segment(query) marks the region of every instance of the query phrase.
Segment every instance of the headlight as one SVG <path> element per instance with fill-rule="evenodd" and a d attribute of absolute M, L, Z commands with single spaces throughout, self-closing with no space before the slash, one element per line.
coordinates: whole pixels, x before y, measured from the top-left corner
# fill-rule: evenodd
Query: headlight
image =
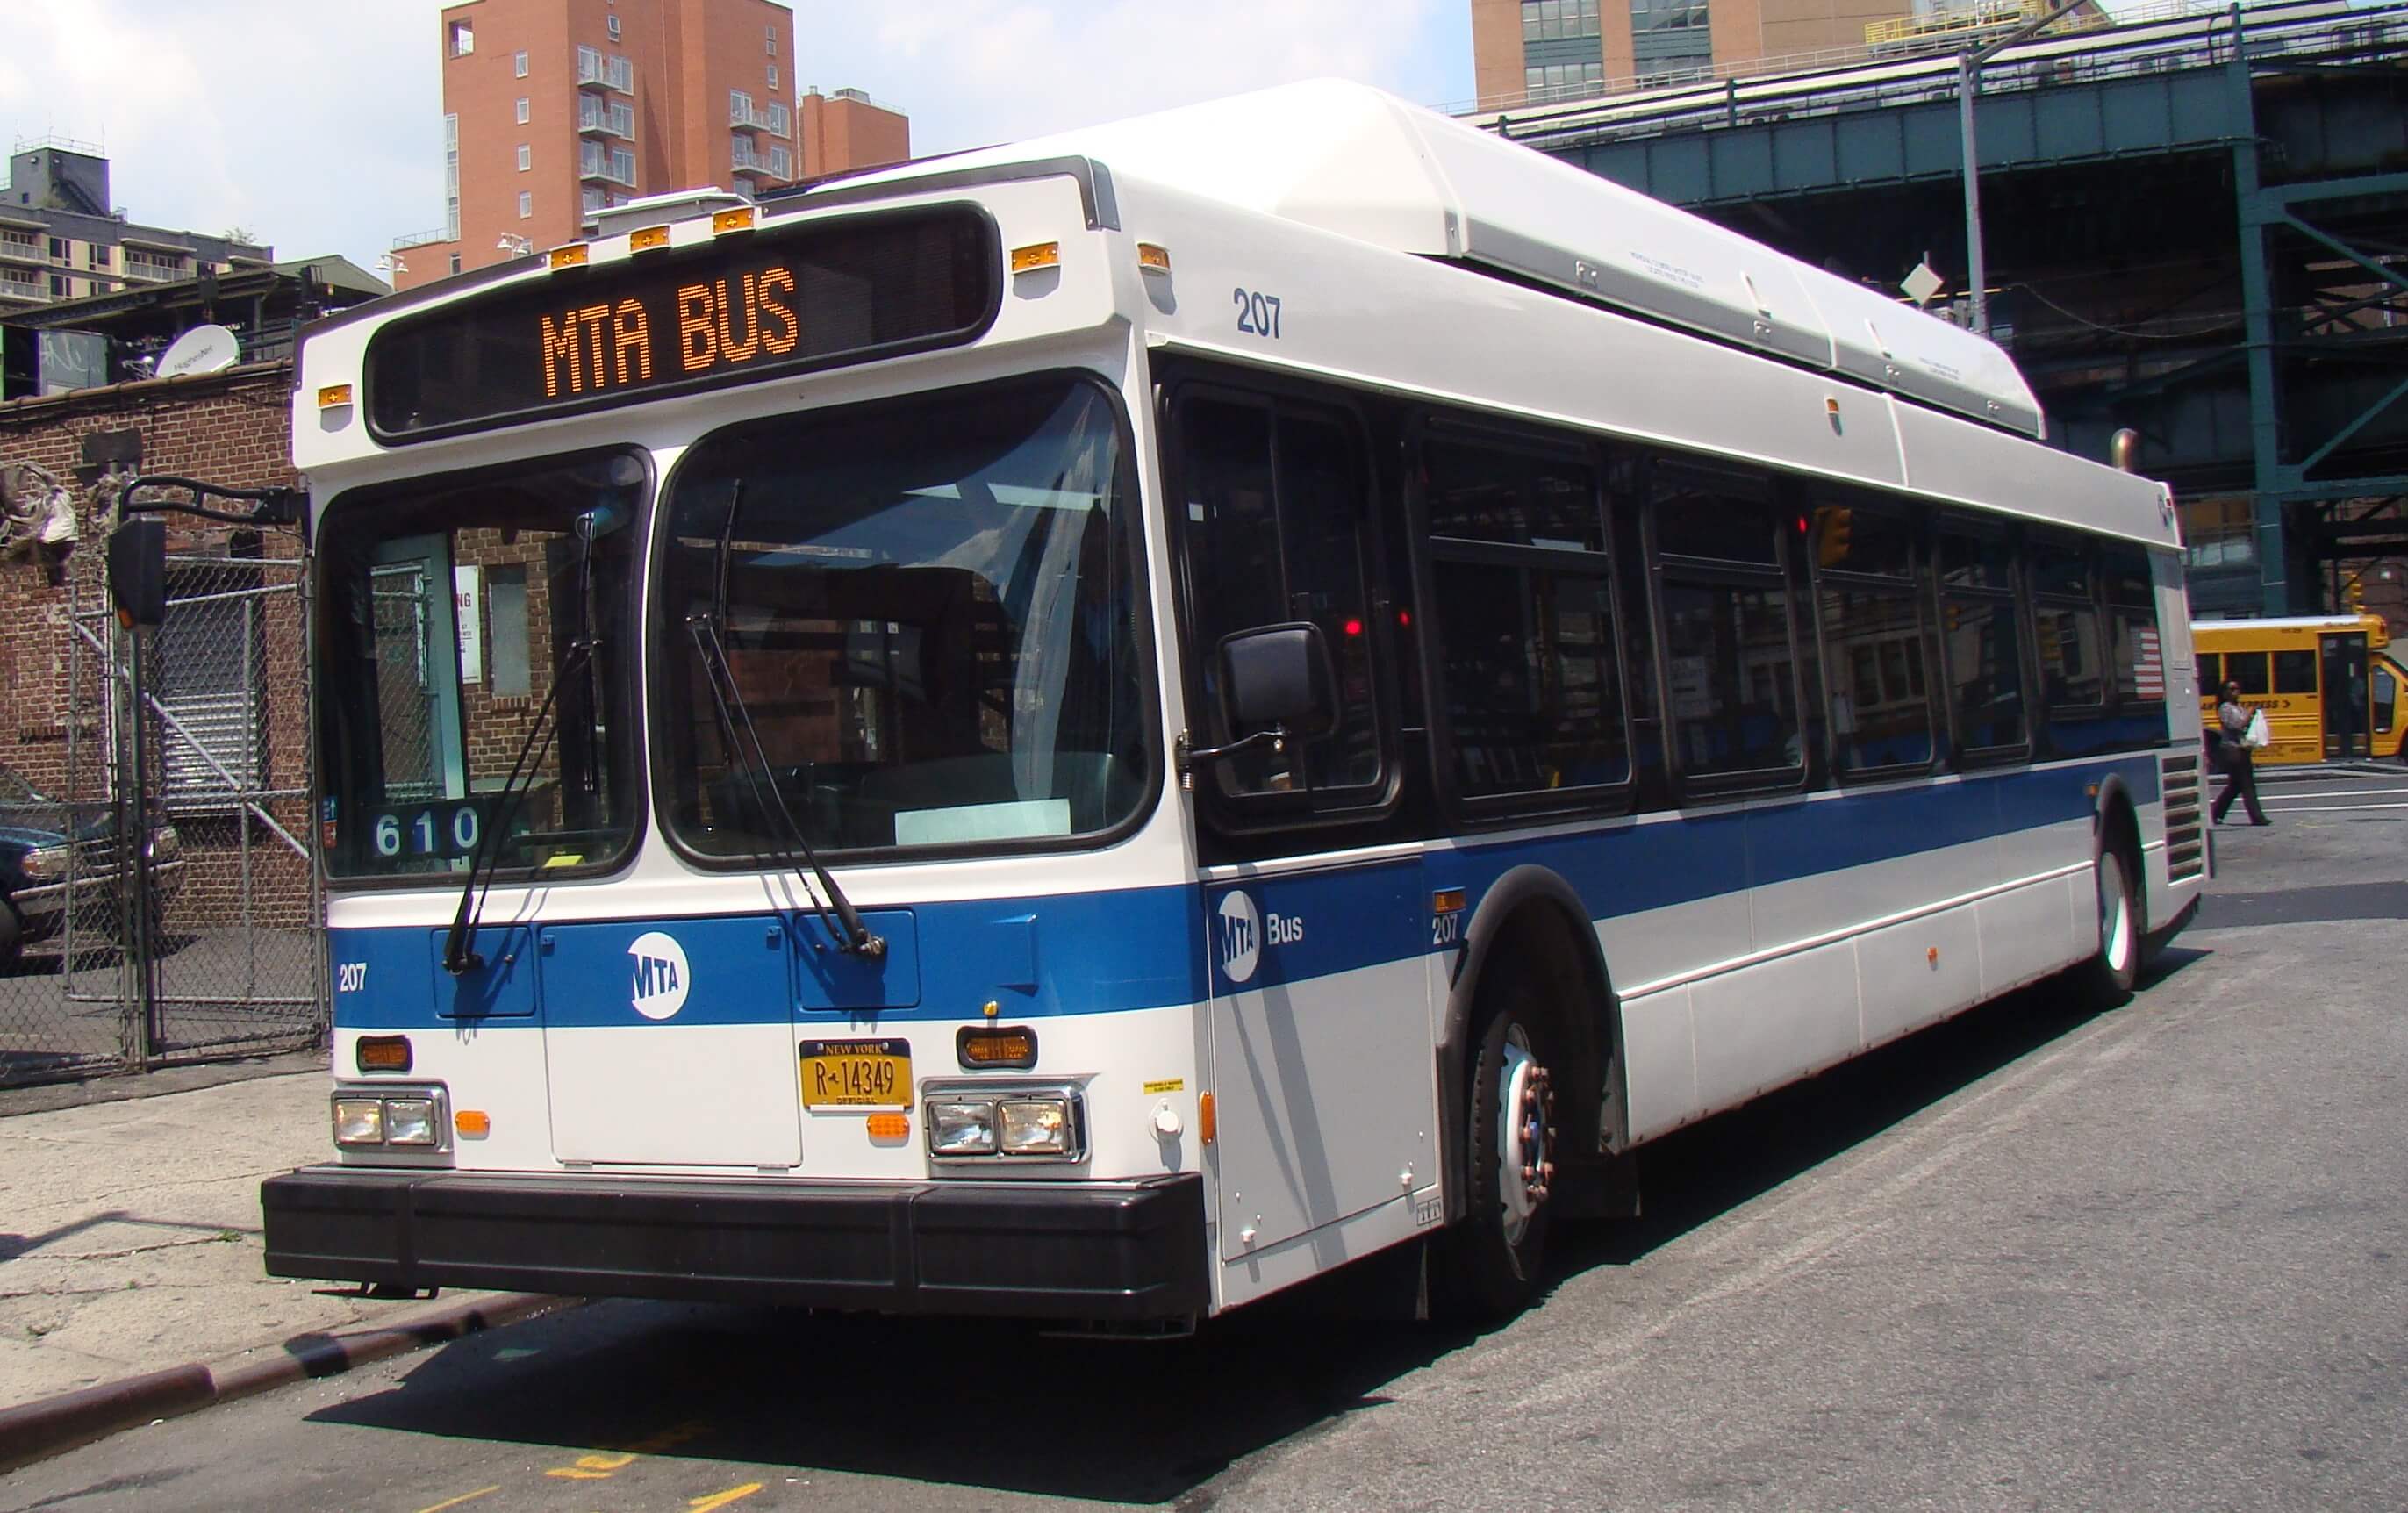
<path fill-rule="evenodd" d="M 933 1160 L 968 1175 L 963 1168 L 986 1168 L 1025 1161 L 1076 1161 L 1085 1160 L 1085 1125 L 1081 1089 L 1058 1083 L 982 1083 L 928 1087 L 924 1105 L 928 1154 Z"/>
<path fill-rule="evenodd" d="M 996 1149 L 996 1105 L 988 1102 L 931 1101 L 927 1106 L 927 1126 L 932 1153 L 940 1156 L 967 1156 L 993 1154 Z"/>
<path fill-rule="evenodd" d="M 335 1138 L 339 1147 L 356 1150 L 372 1148 L 437 1151 L 449 1149 L 449 1108 L 446 1088 L 423 1083 L 411 1086 L 367 1088 L 354 1085 L 338 1088 L 331 1098 Z"/>
<path fill-rule="evenodd" d="M 433 1146 L 439 1144 L 436 1102 L 431 1098 L 383 1100 L 387 1143 L 395 1146 Z"/>
<path fill-rule="evenodd" d="M 384 1140 L 383 1101 L 375 1098 L 354 1099 L 337 1098 L 333 1105 L 334 1134 L 337 1146 L 379 1145 Z"/>
<path fill-rule="evenodd" d="M 39 847 L 29 851 L 21 859 L 20 866 L 28 877 L 48 881 L 64 877 L 69 868 L 70 847 L 64 845 Z"/>
<path fill-rule="evenodd" d="M 1069 1100 L 1062 1098 L 1004 1100 L 998 1103 L 1001 1148 L 1008 1155 L 1061 1155 L 1070 1150 L 1071 1126 Z"/>

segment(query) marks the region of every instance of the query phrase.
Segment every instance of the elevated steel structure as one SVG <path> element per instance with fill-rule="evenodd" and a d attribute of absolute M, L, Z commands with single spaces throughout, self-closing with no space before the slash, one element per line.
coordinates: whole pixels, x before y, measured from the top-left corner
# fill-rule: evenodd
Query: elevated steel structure
<path fill-rule="evenodd" d="M 1982 70 L 1977 122 L 1995 332 L 2038 390 L 2058 444 L 2100 458 L 2120 425 L 2143 432 L 2144 468 L 2175 483 L 2193 523 L 2193 602 L 2205 612 L 2309 612 L 2338 603 L 2371 562 L 2408 557 L 2408 5 L 2297 1 L 2174 14 L 2003 48 Z M 1476 117 L 1486 128 L 1886 290 L 1925 258 L 1961 284 L 1965 255 L 1957 55 L 1939 52 Z"/>

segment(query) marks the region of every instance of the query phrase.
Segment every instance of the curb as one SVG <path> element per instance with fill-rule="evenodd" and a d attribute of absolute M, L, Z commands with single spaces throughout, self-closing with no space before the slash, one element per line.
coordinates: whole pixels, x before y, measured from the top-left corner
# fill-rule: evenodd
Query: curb
<path fill-rule="evenodd" d="M 422 1309 L 380 1323 L 335 1333 L 306 1333 L 270 1348 L 265 1359 L 240 1358 L 212 1365 L 195 1362 L 104 1383 L 0 1410 L 0 1474 L 146 1422 L 179 1416 L 307 1379 L 335 1376 L 358 1366 L 505 1325 L 582 1301 L 549 1295 L 504 1292 Z"/>

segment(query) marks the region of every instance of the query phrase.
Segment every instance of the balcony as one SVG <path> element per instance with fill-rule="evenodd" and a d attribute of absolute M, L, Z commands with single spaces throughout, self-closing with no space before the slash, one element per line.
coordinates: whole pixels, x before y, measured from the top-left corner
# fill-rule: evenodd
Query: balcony
<path fill-rule="evenodd" d="M 730 100 L 729 127 L 735 130 L 760 130 L 767 128 L 768 122 L 767 112 L 755 108 L 748 95 L 737 92 Z"/>
<path fill-rule="evenodd" d="M 0 278 L 0 298 L 42 302 L 48 302 L 47 286 L 41 281 Z"/>
<path fill-rule="evenodd" d="M 580 97 L 579 128 L 580 134 L 609 136 L 631 141 L 635 136 L 632 105 L 626 102 L 587 94 Z"/>
<path fill-rule="evenodd" d="M 43 265 L 46 259 L 42 242 L 38 238 L 0 235 L 0 263 L 11 263 L 26 265 Z"/>
<path fill-rule="evenodd" d="M 581 144 L 580 179 L 613 183 L 632 190 L 636 184 L 635 153 L 625 149 L 606 149 L 599 143 L 588 142 Z"/>
<path fill-rule="evenodd" d="M 614 91 L 633 94 L 633 65 L 624 56 L 605 56 L 596 50 L 581 47 L 577 50 L 577 80 L 580 90 Z"/>
<path fill-rule="evenodd" d="M 191 277 L 190 269 L 183 266 L 142 258 L 128 254 L 124 264 L 124 278 L 134 281 L 169 281 L 184 280 Z"/>

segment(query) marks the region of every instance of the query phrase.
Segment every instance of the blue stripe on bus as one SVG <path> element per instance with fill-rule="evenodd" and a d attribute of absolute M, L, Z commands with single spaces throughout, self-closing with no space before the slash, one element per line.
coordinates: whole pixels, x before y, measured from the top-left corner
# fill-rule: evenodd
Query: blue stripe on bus
<path fill-rule="evenodd" d="M 875 966 L 837 953 L 815 917 L 756 915 L 483 928 L 478 942 L 486 968 L 456 979 L 440 968 L 444 930 L 423 927 L 329 930 L 336 1024 L 353 1030 L 725 1024 L 787 1020 L 832 1025 L 978 1018 L 990 1000 L 1004 1021 L 1200 1002 L 1222 977 L 1207 971 L 1206 912 L 1240 890 L 1268 915 L 1251 988 L 1293 984 L 1415 957 L 1429 951 L 1428 889 L 1464 886 L 1474 903 L 1509 869 L 1530 863 L 1561 872 L 1598 920 L 1804 879 L 2071 821 L 2087 822 L 2096 805 L 2089 787 L 2117 771 L 2139 803 L 2157 798 L 2157 763 L 2144 757 L 1806 800 L 1777 800 L 1687 819 L 1460 843 L 1454 851 L 1226 882 L 996 901 L 928 903 L 867 912 L 891 944 L 888 958 Z M 681 995 L 669 992 L 658 952 L 632 948 L 652 933 L 669 937 L 682 955 Z M 643 993 L 647 1008 L 677 1007 L 657 1021 L 637 1008 Z"/>

